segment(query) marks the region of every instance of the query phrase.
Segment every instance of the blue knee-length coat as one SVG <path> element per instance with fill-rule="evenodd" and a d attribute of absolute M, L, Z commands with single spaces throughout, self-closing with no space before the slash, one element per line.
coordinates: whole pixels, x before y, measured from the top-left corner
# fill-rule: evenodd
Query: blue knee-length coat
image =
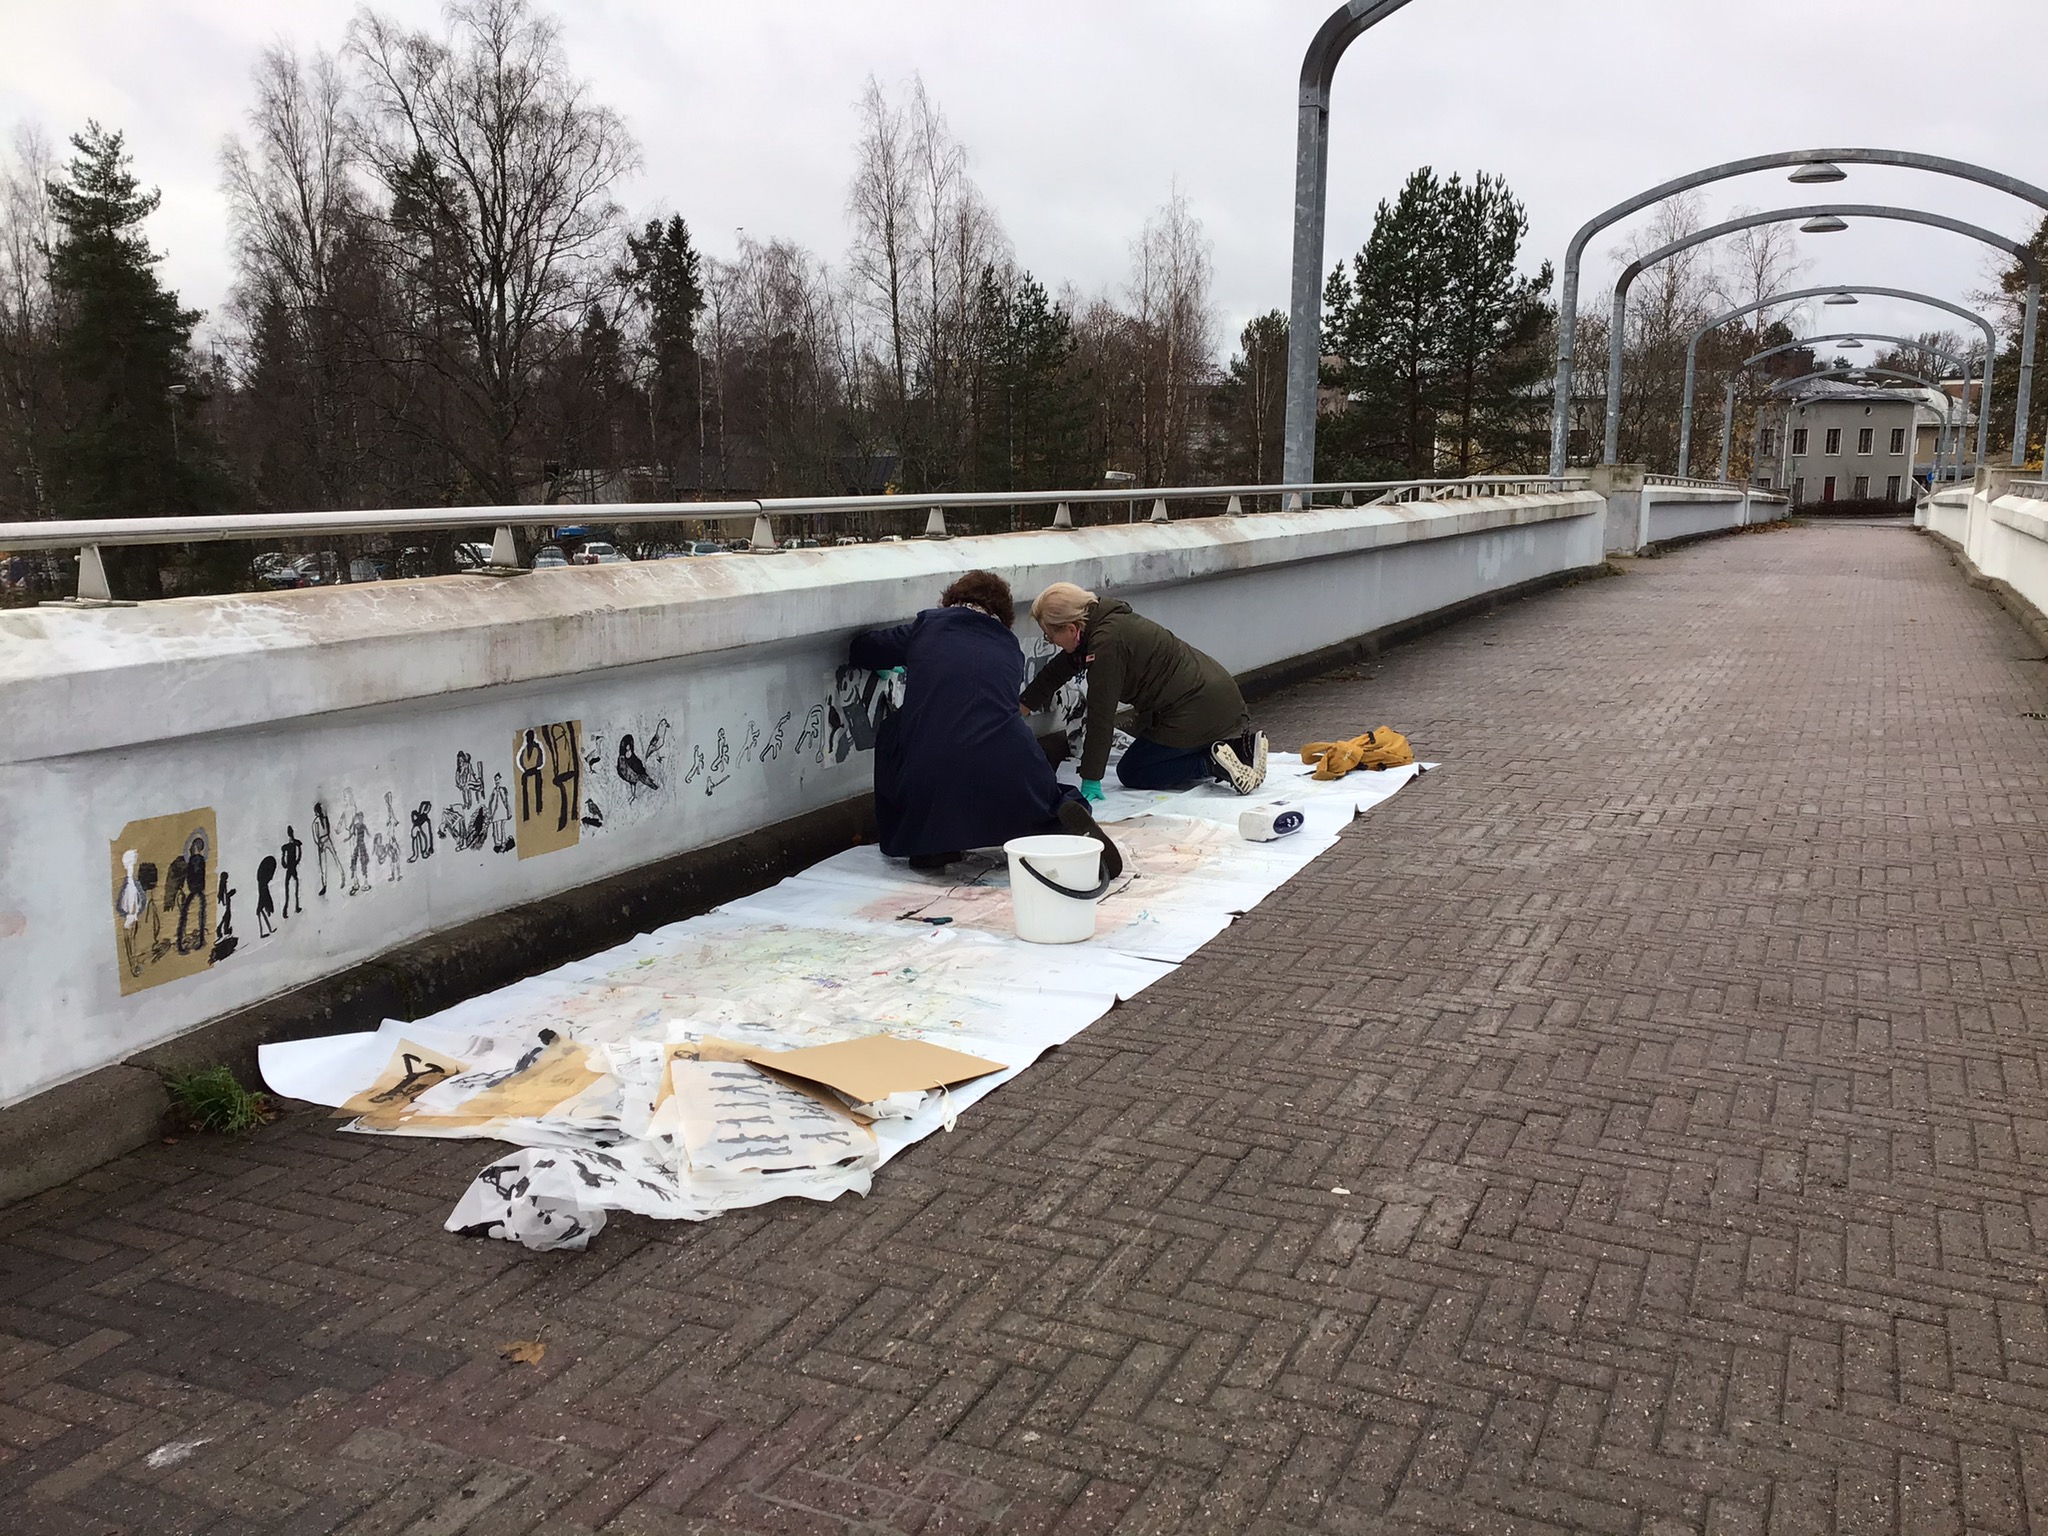
<path fill-rule="evenodd" d="M 1060 783 L 1019 708 L 1026 661 L 1015 635 L 992 616 L 970 607 L 927 609 L 909 624 L 862 634 L 851 645 L 851 664 L 872 669 L 904 667 L 907 679 L 902 707 L 882 723 L 877 733 L 874 774 L 876 810 L 882 852 L 898 858 L 998 845 L 1012 838 L 1055 830 L 1058 806 L 1077 792 Z"/>

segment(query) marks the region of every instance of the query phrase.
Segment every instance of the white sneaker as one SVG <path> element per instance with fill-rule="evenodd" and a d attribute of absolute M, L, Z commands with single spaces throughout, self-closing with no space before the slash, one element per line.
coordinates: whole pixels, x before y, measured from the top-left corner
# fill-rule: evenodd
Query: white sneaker
<path fill-rule="evenodd" d="M 1241 796 L 1253 793 L 1263 784 L 1267 770 L 1268 748 L 1267 739 L 1262 731 L 1253 730 L 1234 740 L 1214 743 L 1209 754 L 1212 761 L 1226 776 L 1233 789 Z"/>

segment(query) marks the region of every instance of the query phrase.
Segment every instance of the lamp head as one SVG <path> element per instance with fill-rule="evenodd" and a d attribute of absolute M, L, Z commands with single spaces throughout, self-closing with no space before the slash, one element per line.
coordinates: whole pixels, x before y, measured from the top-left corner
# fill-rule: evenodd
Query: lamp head
<path fill-rule="evenodd" d="M 1846 172 L 1832 162 L 1812 161 L 1797 166 L 1787 178 L 1791 183 L 1804 185 L 1815 184 L 1837 183 L 1846 180 Z"/>
<path fill-rule="evenodd" d="M 1853 306 L 1860 302 L 1856 295 L 1845 291 L 1841 291 L 1828 295 L 1823 301 L 1824 306 Z"/>
<path fill-rule="evenodd" d="M 1810 219 L 1800 226 L 1800 232 L 1809 234 L 1842 232 L 1848 228 L 1847 224 L 1840 218 L 1831 214 L 1823 214 Z"/>

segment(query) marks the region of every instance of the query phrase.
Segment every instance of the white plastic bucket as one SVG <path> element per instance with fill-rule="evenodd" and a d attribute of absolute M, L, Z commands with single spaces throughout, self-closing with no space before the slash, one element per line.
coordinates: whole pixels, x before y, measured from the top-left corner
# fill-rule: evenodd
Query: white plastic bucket
<path fill-rule="evenodd" d="M 1097 899 L 1101 893 L 1100 870 L 1102 846 L 1095 838 L 1063 834 L 1047 834 L 1014 839 L 1003 845 L 1009 861 L 1011 899 L 1017 937 L 1030 943 L 1055 944 L 1082 942 L 1094 937 Z"/>

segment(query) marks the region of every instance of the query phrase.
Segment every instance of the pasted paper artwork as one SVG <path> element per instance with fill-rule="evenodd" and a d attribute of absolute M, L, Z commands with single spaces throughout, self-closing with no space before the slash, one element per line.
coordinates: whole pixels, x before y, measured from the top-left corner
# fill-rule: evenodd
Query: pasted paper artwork
<path fill-rule="evenodd" d="M 109 845 L 114 939 L 121 994 L 126 995 L 207 969 L 219 917 L 215 909 L 218 842 L 214 809 L 201 808 L 127 823 Z"/>
<path fill-rule="evenodd" d="M 1046 948 L 1014 936 L 1001 853 L 975 854 L 949 878 L 917 874 L 870 846 L 848 850 L 758 893 L 409 1023 L 388 1022 L 373 1036 L 261 1048 L 271 1086 L 342 1107 L 355 1133 L 493 1137 L 517 1146 L 481 1172 L 446 1223 L 450 1230 L 513 1239 L 536 1248 L 583 1248 L 614 1210 L 689 1221 L 792 1196 L 824 1201 L 869 1189 L 875 1171 L 1157 979 L 1335 843 L 1348 820 L 1411 783 L 1419 767 L 1317 785 L 1306 768 L 1276 760 L 1266 789 L 1243 800 L 1219 786 L 1166 795 L 1113 789 L 1097 814 L 1126 850 L 1127 877 L 1104 903 L 1094 942 Z M 572 721 L 518 733 L 520 855 L 575 840 L 574 787 L 555 783 L 556 765 L 576 763 L 581 727 Z M 1304 829 L 1275 843 L 1247 843 L 1235 829 L 1242 808 L 1282 799 L 1305 810 Z"/>
<path fill-rule="evenodd" d="M 517 817 L 515 836 L 518 857 L 524 859 L 575 845 L 579 841 L 583 814 L 583 762 L 580 720 L 528 726 L 514 733 L 513 753 L 516 787 L 513 797 Z"/>

